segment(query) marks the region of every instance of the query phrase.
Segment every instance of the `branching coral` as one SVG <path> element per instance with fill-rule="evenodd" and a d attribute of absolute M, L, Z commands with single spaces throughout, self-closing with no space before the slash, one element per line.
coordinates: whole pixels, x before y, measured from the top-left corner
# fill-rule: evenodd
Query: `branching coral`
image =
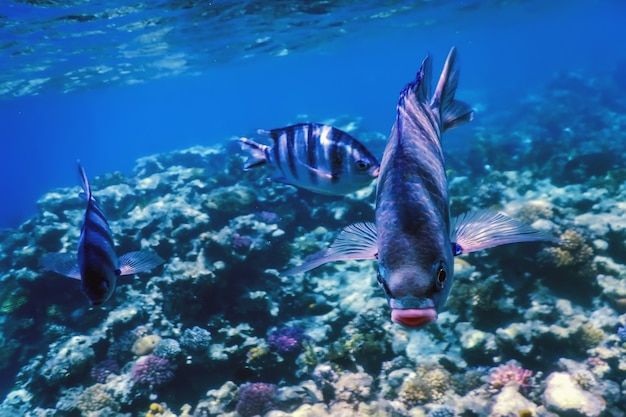
<path fill-rule="evenodd" d="M 105 385 L 98 383 L 87 388 L 78 396 L 76 405 L 83 415 L 87 415 L 92 412 L 104 409 L 108 407 L 113 411 L 119 411 L 119 405 L 109 393 L 105 389 Z"/>
<path fill-rule="evenodd" d="M 454 380 L 449 372 L 439 365 L 434 364 L 432 365 L 421 365 L 417 368 L 416 373 L 407 378 L 402 385 L 397 396 L 406 404 L 410 407 L 431 402 L 438 402 L 442 400 L 446 392 L 454 388 Z"/>
<path fill-rule="evenodd" d="M 544 282 L 547 286 L 573 298 L 582 303 L 587 302 L 592 294 L 592 290 L 596 282 L 595 278 L 597 271 L 594 261 L 594 250 L 586 241 L 582 234 L 573 230 L 568 230 L 560 236 L 561 244 L 544 248 L 539 254 L 538 258 L 539 262 L 543 267 L 546 278 Z"/>
<path fill-rule="evenodd" d="M 528 389 L 533 382 L 532 379 L 532 371 L 523 368 L 513 362 L 508 363 L 497 367 L 492 370 L 489 380 L 489 386 L 495 390 L 500 390 L 509 383 L 517 385 L 523 389 Z"/>
<path fill-rule="evenodd" d="M 560 236 L 562 243 L 559 245 L 546 248 L 540 253 L 540 260 L 555 267 L 565 269 L 570 273 L 579 278 L 588 278 L 594 274 L 596 270 L 593 262 L 594 252 L 592 247 L 586 243 L 585 238 L 579 233 L 573 230 L 568 230 Z"/>

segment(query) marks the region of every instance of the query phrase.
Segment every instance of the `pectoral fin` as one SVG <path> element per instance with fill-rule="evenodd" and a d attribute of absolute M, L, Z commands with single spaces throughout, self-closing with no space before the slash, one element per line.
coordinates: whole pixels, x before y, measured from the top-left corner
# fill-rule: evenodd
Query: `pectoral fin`
<path fill-rule="evenodd" d="M 76 255 L 68 253 L 50 253 L 43 255 L 39 264 L 46 269 L 67 277 L 80 280 L 81 277 Z"/>
<path fill-rule="evenodd" d="M 319 168 L 314 168 L 307 164 L 299 160 L 295 161 L 300 165 L 301 165 L 306 169 L 309 171 L 313 172 L 314 174 L 320 178 L 323 178 L 329 180 L 337 176 L 331 172 L 329 172 Z"/>
<path fill-rule="evenodd" d="M 129 275 L 147 271 L 163 263 L 163 259 L 157 255 L 142 251 L 137 251 L 133 252 L 130 252 L 123 255 L 119 258 L 120 271 L 120 275 Z"/>
<path fill-rule="evenodd" d="M 343 229 L 329 248 L 312 255 L 301 265 L 290 269 L 282 273 L 281 276 L 288 276 L 303 273 L 329 262 L 348 260 L 357 260 L 376 259 L 378 251 L 377 236 L 375 223 L 356 223 L 348 226 Z"/>
<path fill-rule="evenodd" d="M 545 241 L 558 242 L 559 240 L 546 232 L 538 230 L 524 223 L 492 210 L 479 210 L 467 212 L 453 219 L 451 241 L 456 244 L 455 254 L 464 254 L 502 245 L 520 242 Z"/>

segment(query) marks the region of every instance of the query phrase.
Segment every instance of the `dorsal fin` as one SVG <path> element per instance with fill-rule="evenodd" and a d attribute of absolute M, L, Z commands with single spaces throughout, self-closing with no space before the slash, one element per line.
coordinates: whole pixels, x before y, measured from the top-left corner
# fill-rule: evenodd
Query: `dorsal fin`
<path fill-rule="evenodd" d="M 448 55 L 441 74 L 434 94 L 431 101 L 431 108 L 440 112 L 442 133 L 459 125 L 472 120 L 473 116 L 473 110 L 465 103 L 454 99 L 458 83 L 458 68 L 456 64 L 456 59 L 457 55 L 455 47 L 452 47 Z"/>
<path fill-rule="evenodd" d="M 79 160 L 77 162 L 79 174 L 81 178 L 81 185 L 84 191 L 85 198 L 88 202 L 92 200 L 92 196 L 90 187 L 88 179 L 86 173 Z"/>
<path fill-rule="evenodd" d="M 432 60 L 429 54 L 423 61 L 416 75 L 416 78 L 405 86 L 401 92 L 397 106 L 396 124 L 397 128 L 397 139 L 400 143 L 402 128 L 402 115 L 406 111 L 405 107 L 412 101 L 414 100 L 418 103 L 426 103 L 429 101 L 431 80 L 432 76 Z"/>

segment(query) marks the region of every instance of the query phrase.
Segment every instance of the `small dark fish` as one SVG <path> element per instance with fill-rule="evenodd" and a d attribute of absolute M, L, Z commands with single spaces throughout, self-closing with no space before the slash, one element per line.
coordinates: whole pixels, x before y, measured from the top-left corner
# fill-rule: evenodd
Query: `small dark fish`
<path fill-rule="evenodd" d="M 287 271 L 282 275 L 291 275 L 304 272 L 331 261 L 358 259 L 378 259 L 378 282 L 383 289 L 390 305 L 392 321 L 409 328 L 417 328 L 436 320 L 439 311 L 444 305 L 453 282 L 454 256 L 510 243 L 532 241 L 557 241 L 552 236 L 495 211 L 487 210 L 466 213 L 450 222 L 448 188 L 441 142 L 441 133 L 471 120 L 474 112 L 468 106 L 454 98 L 458 82 L 458 73 L 455 65 L 456 51 L 453 47 L 449 54 L 434 94 L 430 98 L 431 76 L 431 57 L 425 59 L 415 81 L 409 83 L 401 92 L 396 119 L 383 155 L 377 187 L 376 198 L 375 223 L 357 223 L 344 228 L 329 248 L 313 256 L 302 265 Z"/>
<path fill-rule="evenodd" d="M 70 278 L 81 280 L 83 291 L 89 299 L 91 305 L 98 306 L 107 301 L 115 291 L 118 276 L 127 275 L 148 271 L 165 261 L 157 255 L 139 251 L 127 253 L 118 258 L 116 254 L 112 235 L 107 220 L 92 194 L 86 174 L 79 162 L 78 166 L 83 192 L 78 196 L 87 201 L 87 206 L 79 240 L 77 256 L 66 253 L 52 253 L 44 255 L 41 260 L 41 264 L 47 269 Z"/>
<path fill-rule="evenodd" d="M 307 123 L 269 130 L 259 130 L 258 133 L 268 136 L 274 141 L 272 146 L 260 144 L 246 138 L 239 138 L 242 149 L 251 155 L 243 169 L 246 170 L 266 164 L 274 166 L 278 171 L 278 175 L 272 176 L 273 180 L 307 189 L 317 193 L 333 195 L 345 195 L 364 187 L 378 176 L 380 166 L 378 160 L 355 138 L 339 129 L 323 124 Z"/>

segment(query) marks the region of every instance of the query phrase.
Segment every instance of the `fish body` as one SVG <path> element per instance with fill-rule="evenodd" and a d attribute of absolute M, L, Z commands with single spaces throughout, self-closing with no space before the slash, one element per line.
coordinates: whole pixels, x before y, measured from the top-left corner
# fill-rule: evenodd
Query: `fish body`
<path fill-rule="evenodd" d="M 454 279 L 454 256 L 509 243 L 528 241 L 555 241 L 553 237 L 495 211 L 481 210 L 464 214 L 450 222 L 448 187 L 441 141 L 442 132 L 471 120 L 474 114 L 469 106 L 454 98 L 458 82 L 458 72 L 456 66 L 456 51 L 453 47 L 448 56 L 434 93 L 430 94 L 432 65 L 430 56 L 424 60 L 415 80 L 407 84 L 400 94 L 395 121 L 382 158 L 376 193 L 375 223 L 358 223 L 345 227 L 329 248 L 314 255 L 301 265 L 287 271 L 282 275 L 290 275 L 307 271 L 328 262 L 352 259 L 378 259 L 378 281 L 388 300 L 392 321 L 409 328 L 417 328 L 437 320 L 438 313 L 445 303 Z"/>
<path fill-rule="evenodd" d="M 77 256 L 65 253 L 54 253 L 44 255 L 41 262 L 45 268 L 71 278 L 81 280 L 82 290 L 88 298 L 91 305 L 98 306 L 109 300 L 114 292 L 117 284 L 117 277 L 124 275 L 128 275 L 146 271 L 165 261 L 156 255 L 145 252 L 130 252 L 118 258 L 115 251 L 115 245 L 109 225 L 101 209 L 92 194 L 86 173 L 79 162 L 78 167 L 83 191 L 80 195 L 87 203 L 78 244 Z"/>
<path fill-rule="evenodd" d="M 277 169 L 277 175 L 272 176 L 273 180 L 307 189 L 314 192 L 331 195 L 345 195 L 364 187 L 377 177 L 380 165 L 376 157 L 361 143 L 355 138 L 339 129 L 328 125 L 313 123 L 304 123 L 271 130 L 258 130 L 259 133 L 270 137 L 274 143 L 270 146 L 261 144 L 246 138 L 239 138 L 242 149 L 249 153 L 250 157 L 243 169 L 248 170 L 268 163 Z"/>
<path fill-rule="evenodd" d="M 455 66 L 456 52 L 453 48 L 449 55 L 434 94 L 430 96 L 432 65 L 430 56 L 425 59 L 414 82 L 408 84 L 401 93 L 397 109 L 397 116 L 384 152 L 376 195 L 376 208 L 375 215 L 378 240 L 378 279 L 386 294 L 392 309 L 392 320 L 413 327 L 433 321 L 448 295 L 453 280 L 454 256 L 450 239 L 450 224 L 448 186 L 441 140 L 443 130 L 472 120 L 473 113 L 469 106 L 454 99 L 458 73 Z"/>

